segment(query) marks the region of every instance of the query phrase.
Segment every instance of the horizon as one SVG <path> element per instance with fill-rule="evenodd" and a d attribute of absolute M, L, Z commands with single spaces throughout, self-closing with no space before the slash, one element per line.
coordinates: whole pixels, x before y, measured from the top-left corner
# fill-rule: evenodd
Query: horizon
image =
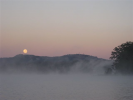
<path fill-rule="evenodd" d="M 68 54 L 57 56 L 42 56 L 30 54 L 16 54 L 16 55 L 9 57 L 0 57 L 1 58 L 12 58 L 19 55 L 28 56 L 33 56 L 46 57 L 60 57 L 68 55 L 84 55 L 97 58 L 99 59 L 103 59 L 105 58 L 100 58 L 96 56 L 83 54 Z M 107 60 L 111 60 L 109 59 L 104 59 Z"/>
<path fill-rule="evenodd" d="M 1 30 L 0 37 L 0 58 L 13 57 L 18 54 L 23 54 L 23 50 L 26 49 L 28 50 L 27 54 L 33 55 L 44 56 L 54 57 L 55 56 L 61 56 L 69 54 L 79 54 L 92 55 L 92 56 L 104 59 L 109 59 L 114 48 L 128 41 L 133 41 L 133 1 L 131 0 L 122 1 L 118 0 L 113 1 L 111 0 L 86 0 L 88 1 L 82 0 L 83 1 L 77 0 L 67 0 L 69 1 L 63 0 L 64 1 L 56 0 L 29 0 L 25 1 L 21 0 L 1 0 L 0 3 L 1 7 L 0 20 L 1 25 L 0 30 Z"/>

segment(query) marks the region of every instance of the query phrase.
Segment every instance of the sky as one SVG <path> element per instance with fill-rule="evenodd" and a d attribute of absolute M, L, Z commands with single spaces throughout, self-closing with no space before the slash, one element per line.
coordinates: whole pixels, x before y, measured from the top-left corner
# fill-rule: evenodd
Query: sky
<path fill-rule="evenodd" d="M 99 58 L 109 59 L 111 55 L 112 50 L 117 46 L 128 41 L 133 41 L 133 0 L 1 0 L 0 3 L 0 57 L 12 57 L 18 54 L 23 54 L 23 49 L 27 49 L 29 54 L 41 56 L 60 56 L 68 54 L 85 54 L 95 56 Z"/>

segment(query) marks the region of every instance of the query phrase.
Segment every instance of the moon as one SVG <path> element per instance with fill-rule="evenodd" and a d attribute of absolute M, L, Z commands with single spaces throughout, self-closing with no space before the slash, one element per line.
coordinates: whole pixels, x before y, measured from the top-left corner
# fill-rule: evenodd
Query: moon
<path fill-rule="evenodd" d="M 23 52 L 24 53 L 26 54 L 28 52 L 27 49 L 24 49 Z"/>

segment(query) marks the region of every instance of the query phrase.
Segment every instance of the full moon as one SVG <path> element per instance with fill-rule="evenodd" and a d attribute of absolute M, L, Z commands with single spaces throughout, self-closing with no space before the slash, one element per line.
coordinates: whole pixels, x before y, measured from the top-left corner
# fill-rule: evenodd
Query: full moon
<path fill-rule="evenodd" d="M 24 49 L 23 52 L 24 53 L 26 54 L 27 53 L 27 49 Z"/>

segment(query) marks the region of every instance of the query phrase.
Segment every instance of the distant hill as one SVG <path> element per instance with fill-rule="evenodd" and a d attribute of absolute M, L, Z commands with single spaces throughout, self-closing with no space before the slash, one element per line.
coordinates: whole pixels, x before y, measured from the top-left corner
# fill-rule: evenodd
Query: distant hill
<path fill-rule="evenodd" d="M 81 73 L 79 72 L 86 73 L 95 73 L 102 74 L 107 73 L 105 74 L 111 73 L 111 69 L 112 61 L 100 58 L 94 57 L 94 56 L 79 54 L 71 54 L 62 56 L 50 57 L 44 56 L 26 55 L 20 54 L 13 57 L 7 58 L 0 58 L 0 73 L 28 73 L 32 72 L 41 73 L 48 73 L 52 72 L 57 73 Z"/>

